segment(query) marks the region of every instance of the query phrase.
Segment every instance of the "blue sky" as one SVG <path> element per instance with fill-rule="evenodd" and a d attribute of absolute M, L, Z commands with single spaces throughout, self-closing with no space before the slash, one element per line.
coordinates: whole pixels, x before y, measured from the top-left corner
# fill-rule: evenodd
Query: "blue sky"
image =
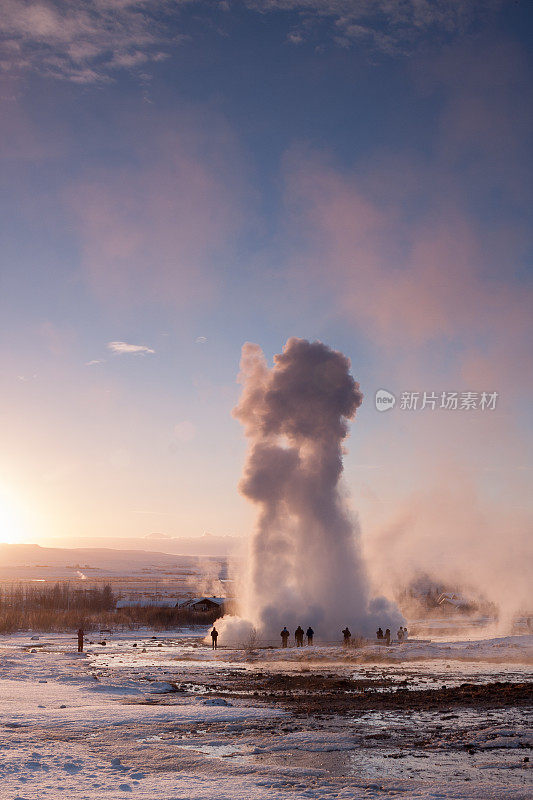
<path fill-rule="evenodd" d="M 356 417 L 346 459 L 347 486 L 366 535 L 384 536 L 417 508 L 419 527 L 431 527 L 435 495 L 448 497 L 447 506 L 470 505 L 478 516 L 448 522 L 467 537 L 487 519 L 508 519 L 522 533 L 530 477 L 531 157 L 531 10 L 528 2 L 301 0 L 212 3 L 109 0 L 64 3 L 2 0 L 0 7 L 1 204 L 0 361 L 2 447 L 0 476 L 13 530 L 5 538 L 47 541 L 59 537 L 143 536 L 155 531 L 171 535 L 246 534 L 254 516 L 236 491 L 246 447 L 239 424 L 230 417 L 240 391 L 236 381 L 241 346 L 246 340 L 259 343 L 270 360 L 292 335 L 321 340 L 349 355 L 366 399 Z M 373 400 L 377 388 L 401 391 L 498 391 L 500 398 L 496 412 L 376 412 Z M 148 350 L 109 349 L 113 341 Z"/>

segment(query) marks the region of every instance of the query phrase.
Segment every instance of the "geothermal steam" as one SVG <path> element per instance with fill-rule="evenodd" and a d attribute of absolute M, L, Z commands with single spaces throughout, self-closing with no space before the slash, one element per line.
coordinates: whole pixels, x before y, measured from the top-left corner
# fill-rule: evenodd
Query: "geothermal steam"
<path fill-rule="evenodd" d="M 339 485 L 342 469 L 342 447 L 348 431 L 348 421 L 354 417 L 363 397 L 350 372 L 350 359 L 320 343 L 291 337 L 269 369 L 260 347 L 247 343 L 243 347 L 239 380 L 243 385 L 242 397 L 233 414 L 244 426 L 249 446 L 240 492 L 258 507 L 257 526 L 251 541 L 247 574 L 241 600 L 241 618 L 225 618 L 219 627 L 224 639 L 242 640 L 253 625 L 262 637 L 277 639 L 282 627 L 311 626 L 322 639 L 338 640 L 341 629 L 348 625 L 352 632 L 371 633 L 378 624 L 390 627 L 400 623 L 402 616 L 383 598 L 370 599 L 367 575 L 359 549 L 359 532 L 347 509 Z"/>

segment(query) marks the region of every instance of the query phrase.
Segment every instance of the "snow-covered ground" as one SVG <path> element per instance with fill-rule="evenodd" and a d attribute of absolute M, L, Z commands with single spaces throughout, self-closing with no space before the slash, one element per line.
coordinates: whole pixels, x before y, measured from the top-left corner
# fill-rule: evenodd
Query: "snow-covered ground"
<path fill-rule="evenodd" d="M 533 636 L 470 642 L 410 643 L 387 650 L 372 644 L 360 652 L 331 647 L 278 650 L 211 650 L 202 644 L 203 631 L 191 630 L 162 635 L 147 631 L 98 635 L 78 656 L 74 637 L 42 634 L 36 640 L 31 634 L 0 637 L 0 800 L 34 800 L 38 798 L 138 798 L 144 800 L 182 800 L 340 798 L 464 799 L 469 798 L 524 800 L 531 797 L 530 747 L 533 741 L 531 708 L 473 709 L 434 711 L 367 711 L 351 717 L 301 718 L 261 702 L 215 696 L 205 690 L 205 676 L 222 675 L 229 670 L 326 670 L 355 675 L 376 671 L 398 681 L 409 673 L 419 685 L 431 687 L 435 682 L 506 680 L 529 680 L 533 649 Z"/>

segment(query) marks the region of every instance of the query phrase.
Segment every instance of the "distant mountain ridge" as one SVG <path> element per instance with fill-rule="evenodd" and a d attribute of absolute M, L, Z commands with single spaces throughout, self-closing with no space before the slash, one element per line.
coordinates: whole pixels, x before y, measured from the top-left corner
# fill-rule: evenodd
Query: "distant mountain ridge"
<path fill-rule="evenodd" d="M 128 549 L 112 547 L 116 540 L 105 540 L 108 547 L 47 547 L 36 544 L 14 544 L 0 543 L 0 575 L 11 569 L 40 567 L 56 569 L 111 570 L 122 571 L 130 569 L 138 571 L 148 567 L 175 567 L 179 562 L 182 566 L 193 565 L 200 559 L 221 559 L 238 552 L 238 547 L 220 547 L 207 548 L 205 540 L 203 536 L 198 540 L 184 539 L 185 545 L 179 552 L 163 552 L 154 549 L 155 540 L 120 540 L 127 544 L 133 542 L 134 546 Z M 194 540 L 195 546 L 187 549 Z M 145 544 L 145 549 L 140 548 L 141 543 Z M 163 540 L 158 540 L 159 545 L 163 544 Z M 165 548 L 169 540 L 164 540 Z M 180 540 L 170 540 L 175 543 Z"/>
<path fill-rule="evenodd" d="M 126 538 L 116 537 L 89 537 L 58 538 L 51 541 L 53 547 L 70 548 L 110 548 L 116 550 L 155 552 L 180 555 L 203 556 L 227 556 L 240 554 L 243 544 L 243 538 L 235 536 L 216 536 L 207 534 L 196 537 L 172 537 L 161 534 L 149 534 L 145 537 L 130 537 Z"/>

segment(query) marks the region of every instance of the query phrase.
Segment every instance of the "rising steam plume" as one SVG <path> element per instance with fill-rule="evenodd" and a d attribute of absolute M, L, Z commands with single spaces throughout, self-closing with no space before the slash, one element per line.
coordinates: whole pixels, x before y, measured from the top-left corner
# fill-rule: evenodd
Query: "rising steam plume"
<path fill-rule="evenodd" d="M 383 597 L 371 600 L 366 570 L 360 553 L 358 526 L 349 513 L 339 486 L 342 470 L 343 443 L 348 433 L 348 421 L 353 418 L 363 399 L 359 386 L 350 373 L 350 359 L 319 342 L 290 338 L 270 369 L 259 346 L 248 343 L 243 346 L 239 380 L 243 385 L 242 396 L 233 414 L 244 426 L 249 446 L 240 492 L 258 507 L 257 525 L 251 541 L 247 574 L 241 597 L 241 618 L 225 618 L 219 627 L 227 640 L 245 636 L 247 627 L 254 626 L 262 636 L 276 639 L 285 623 L 293 631 L 297 625 L 311 625 L 321 638 L 338 640 L 342 628 L 347 624 L 353 632 L 371 633 L 377 624 L 392 627 L 401 621 L 401 616 Z"/>

